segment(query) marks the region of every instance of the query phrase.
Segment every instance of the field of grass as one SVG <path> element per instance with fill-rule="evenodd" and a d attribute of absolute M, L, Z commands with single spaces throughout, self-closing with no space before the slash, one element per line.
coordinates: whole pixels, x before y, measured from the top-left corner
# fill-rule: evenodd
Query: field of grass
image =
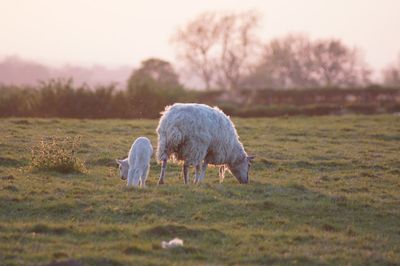
<path fill-rule="evenodd" d="M 241 185 L 228 173 L 223 184 L 219 184 L 216 168 L 209 168 L 203 184 L 184 186 L 179 167 L 170 163 L 167 168 L 166 185 L 156 186 L 160 166 L 152 159 L 147 189 L 127 189 L 118 174 L 114 159 L 125 157 L 133 140 L 139 136 L 148 136 L 156 147 L 156 120 L 75 120 L 53 119 L 0 119 L 0 265 L 45 265 L 51 262 L 68 260 L 85 265 L 268 265 L 272 264 L 323 265 L 400 265 L 400 116 L 378 116 L 302 117 L 250 119 L 234 119 L 238 132 L 247 151 L 257 157 L 250 172 L 250 185 Z M 81 147 L 77 156 L 85 161 L 88 172 L 80 174 L 63 174 L 55 172 L 30 171 L 31 149 L 42 137 L 49 137 L 81 136 Z M 171 250 L 161 249 L 160 242 L 175 237 L 183 239 L 184 247 Z"/>

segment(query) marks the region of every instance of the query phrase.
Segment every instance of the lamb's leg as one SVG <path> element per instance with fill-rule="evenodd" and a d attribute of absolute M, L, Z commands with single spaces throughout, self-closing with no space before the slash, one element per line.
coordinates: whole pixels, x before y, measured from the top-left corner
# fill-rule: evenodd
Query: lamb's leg
<path fill-rule="evenodd" d="M 160 175 L 158 183 L 158 185 L 160 185 L 164 184 L 164 180 L 165 172 L 167 164 L 167 160 L 165 158 L 162 162 L 161 172 Z"/>
<path fill-rule="evenodd" d="M 133 186 L 135 187 L 139 187 L 140 181 L 141 171 L 137 170 L 134 172 L 133 181 Z"/>
<path fill-rule="evenodd" d="M 184 183 L 187 184 L 188 184 L 189 178 L 188 174 L 189 166 L 188 164 L 184 163 L 183 165 L 183 169 Z"/>
<path fill-rule="evenodd" d="M 221 167 L 220 165 L 219 172 L 219 179 L 220 183 L 222 183 L 224 179 L 225 170 L 225 166 L 223 164 Z"/>
<path fill-rule="evenodd" d="M 142 176 L 141 177 L 141 187 L 146 187 L 146 184 L 145 183 L 147 179 L 149 172 L 149 165 L 147 165 L 143 172 Z"/>
<path fill-rule="evenodd" d="M 133 168 L 129 168 L 128 173 L 127 182 L 127 186 L 131 186 L 133 183 L 134 174 L 134 170 Z"/>

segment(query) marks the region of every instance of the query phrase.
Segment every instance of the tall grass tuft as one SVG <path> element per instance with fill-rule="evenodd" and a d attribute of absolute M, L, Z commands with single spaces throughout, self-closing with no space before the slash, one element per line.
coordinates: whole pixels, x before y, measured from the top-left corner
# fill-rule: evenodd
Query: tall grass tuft
<path fill-rule="evenodd" d="M 32 146 L 31 151 L 32 158 L 31 165 L 31 170 L 51 171 L 55 171 L 63 173 L 68 173 L 75 172 L 82 173 L 87 172 L 84 162 L 76 156 L 78 150 L 80 146 L 80 137 L 78 136 L 76 137 L 70 137 L 58 138 L 54 137 L 42 138 L 40 142 Z"/>

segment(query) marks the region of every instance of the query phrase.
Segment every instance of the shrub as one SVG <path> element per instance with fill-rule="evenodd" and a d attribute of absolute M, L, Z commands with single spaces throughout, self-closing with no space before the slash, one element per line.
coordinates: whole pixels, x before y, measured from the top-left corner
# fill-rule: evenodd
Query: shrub
<path fill-rule="evenodd" d="M 40 142 L 34 145 L 31 149 L 32 158 L 31 165 L 31 170 L 42 170 L 46 171 L 50 170 L 59 172 L 63 173 L 78 172 L 82 173 L 87 171 L 85 165 L 83 161 L 76 157 L 77 150 L 79 149 L 80 143 L 80 137 L 72 137 L 74 138 L 69 137 L 59 138 L 52 137 L 48 138 L 42 138 Z"/>

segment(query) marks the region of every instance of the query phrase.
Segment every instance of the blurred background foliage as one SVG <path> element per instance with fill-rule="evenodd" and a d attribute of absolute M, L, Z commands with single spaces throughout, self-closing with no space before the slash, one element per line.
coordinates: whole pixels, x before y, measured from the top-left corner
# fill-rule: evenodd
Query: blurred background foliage
<path fill-rule="evenodd" d="M 338 39 L 311 39 L 305 34 L 290 34 L 265 43 L 260 40 L 258 30 L 261 15 L 255 11 L 246 11 L 238 13 L 218 12 L 205 12 L 176 30 L 171 39 L 177 58 L 177 69 L 168 61 L 158 58 L 149 58 L 143 61 L 140 66 L 133 70 L 123 85 L 115 83 L 103 83 L 99 85 L 81 82 L 81 80 L 50 75 L 51 71 L 40 65 L 26 64 L 17 60 L 6 61 L 0 64 L 0 117 L 18 116 L 33 117 L 103 118 L 157 118 L 167 105 L 177 102 L 196 102 L 219 106 L 228 114 L 241 117 L 295 115 L 316 115 L 358 113 L 367 114 L 400 112 L 400 57 L 382 71 L 382 81 L 378 82 L 372 78 L 373 70 L 365 61 L 363 54 L 357 47 L 350 47 Z M 35 83 L 12 83 L 13 78 L 22 78 L 28 74 L 42 81 Z M 187 83 L 187 79 L 196 80 L 197 89 Z M 80 76 L 90 76 L 90 72 L 82 72 Z M 99 68 L 101 73 L 107 73 L 104 69 Z"/>

